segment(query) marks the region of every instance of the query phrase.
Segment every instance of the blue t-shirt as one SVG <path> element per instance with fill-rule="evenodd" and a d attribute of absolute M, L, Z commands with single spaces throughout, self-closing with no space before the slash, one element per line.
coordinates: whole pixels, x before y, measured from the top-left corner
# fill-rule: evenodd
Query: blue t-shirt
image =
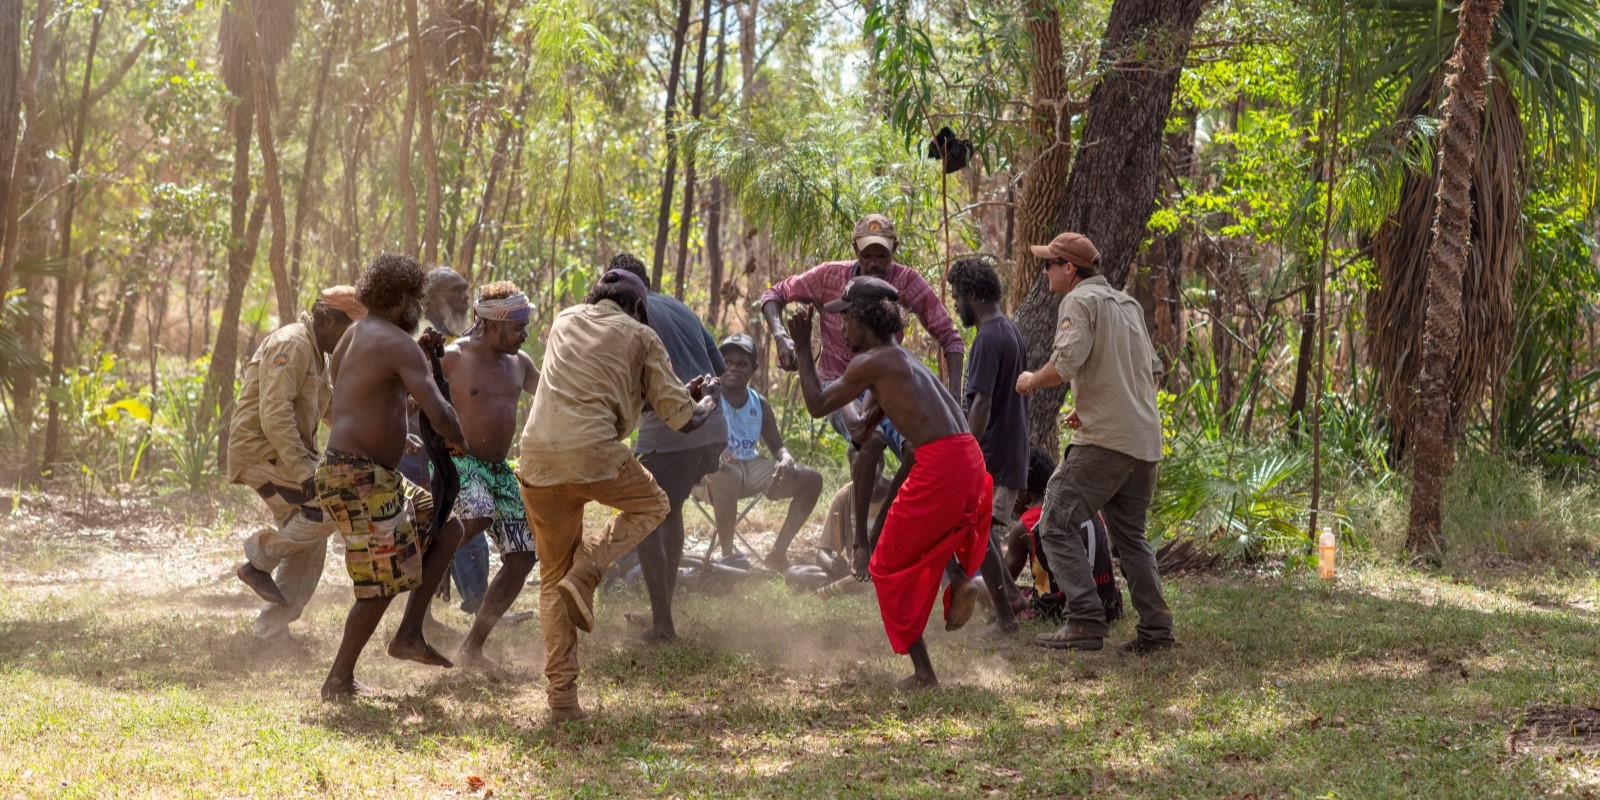
<path fill-rule="evenodd" d="M 742 407 L 736 408 L 731 405 L 725 395 L 721 399 L 721 408 L 728 425 L 728 450 L 731 458 L 737 461 L 749 461 L 758 457 L 757 445 L 761 438 L 764 403 L 760 395 L 752 388 L 747 387 L 747 400 Z"/>

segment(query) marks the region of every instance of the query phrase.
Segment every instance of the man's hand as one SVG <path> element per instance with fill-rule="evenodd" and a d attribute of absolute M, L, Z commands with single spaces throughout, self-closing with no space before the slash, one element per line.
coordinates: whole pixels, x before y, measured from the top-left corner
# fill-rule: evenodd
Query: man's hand
<path fill-rule="evenodd" d="M 404 449 L 405 454 L 412 455 L 422 452 L 424 444 L 420 437 L 415 434 L 407 433 L 406 442 Z"/>
<path fill-rule="evenodd" d="M 852 573 L 859 582 L 870 582 L 871 578 L 869 570 L 869 563 L 871 554 L 869 548 L 864 545 L 855 545 L 852 551 Z"/>
<path fill-rule="evenodd" d="M 802 306 L 792 313 L 786 323 L 787 330 L 790 340 L 791 355 L 795 357 L 796 364 L 785 369 L 797 368 L 797 353 L 794 348 L 801 346 L 797 343 L 804 343 L 804 347 L 809 349 L 812 336 L 813 310 L 810 306 Z M 782 348 L 780 344 L 780 359 L 782 352 Z"/>
<path fill-rule="evenodd" d="M 777 359 L 778 365 L 782 370 L 792 372 L 798 369 L 798 359 L 796 354 L 794 342 L 786 332 L 778 331 L 774 336 L 777 352 Z"/>
<path fill-rule="evenodd" d="M 1019 375 L 1014 387 L 1018 393 L 1024 395 L 1030 394 L 1033 389 L 1034 373 L 1030 371 L 1024 371 Z"/>
<path fill-rule="evenodd" d="M 1067 427 L 1073 430 L 1081 429 L 1082 423 L 1075 409 L 1067 414 L 1065 421 Z"/>
<path fill-rule="evenodd" d="M 791 454 L 785 450 L 781 455 L 776 463 L 774 475 L 774 482 L 780 482 L 786 480 L 796 468 L 796 464 Z"/>
<path fill-rule="evenodd" d="M 708 396 L 714 399 L 721 397 L 720 378 L 707 374 L 703 374 L 692 379 L 685 385 L 692 398 L 697 402 Z"/>

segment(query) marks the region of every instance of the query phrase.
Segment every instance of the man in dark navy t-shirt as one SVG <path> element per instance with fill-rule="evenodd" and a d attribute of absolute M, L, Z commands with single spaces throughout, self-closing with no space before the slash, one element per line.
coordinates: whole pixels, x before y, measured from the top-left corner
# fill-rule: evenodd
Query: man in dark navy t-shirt
<path fill-rule="evenodd" d="M 961 325 L 978 328 L 967 360 L 963 397 L 969 428 L 979 441 L 994 488 L 990 535 L 991 547 L 983 567 L 984 578 L 995 600 L 997 629 L 1006 633 L 1016 629 L 1012 611 L 1023 602 L 1009 573 L 1002 567 L 997 537 L 1017 521 L 1014 506 L 1019 490 L 1026 489 L 1029 452 L 1026 397 L 1013 390 L 1018 375 L 1026 369 L 1025 345 L 1017 326 L 999 310 L 1002 288 L 996 269 L 982 259 L 966 258 L 955 261 L 947 275 Z"/>

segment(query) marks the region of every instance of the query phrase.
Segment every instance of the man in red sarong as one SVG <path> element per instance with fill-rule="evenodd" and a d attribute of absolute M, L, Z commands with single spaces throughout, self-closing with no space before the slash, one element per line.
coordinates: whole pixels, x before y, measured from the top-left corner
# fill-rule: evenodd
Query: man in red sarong
<path fill-rule="evenodd" d="M 818 419 L 848 404 L 870 389 L 876 400 L 873 416 L 886 416 L 914 450 L 914 465 L 889 511 L 866 569 L 874 585 L 886 631 L 894 652 L 910 655 L 916 672 L 900 683 L 904 689 L 938 686 L 922 635 L 946 566 L 953 556 L 969 579 L 979 568 L 987 547 L 987 526 L 992 503 L 992 485 L 979 444 L 969 432 L 960 406 L 938 379 L 895 340 L 903 327 L 894 286 L 871 276 L 852 280 L 841 299 L 824 305 L 825 311 L 843 314 L 846 341 L 855 354 L 839 380 L 822 387 L 811 353 L 812 309 L 803 307 L 790 317 L 786 327 L 796 346 L 801 385 L 809 414 Z M 953 584 L 944 597 L 948 629 L 959 627 L 969 615 L 978 590 L 969 580 Z M 880 420 L 869 418 L 865 430 L 874 430 Z M 866 579 L 858 565 L 857 579 Z"/>

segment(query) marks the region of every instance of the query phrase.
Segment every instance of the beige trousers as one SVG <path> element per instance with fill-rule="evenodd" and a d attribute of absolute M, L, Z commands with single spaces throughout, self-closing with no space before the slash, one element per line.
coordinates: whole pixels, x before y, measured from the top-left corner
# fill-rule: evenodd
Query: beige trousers
<path fill-rule="evenodd" d="M 327 539 L 335 530 L 334 523 L 315 508 L 309 510 L 291 503 L 282 494 L 274 493 L 262 498 L 277 525 L 259 530 L 245 540 L 243 547 L 246 558 L 253 566 L 274 576 L 274 581 L 289 603 L 286 607 L 268 603 L 263 607 L 254 624 L 253 633 L 260 638 L 271 638 L 287 631 L 289 624 L 300 617 L 320 581 L 326 556 Z M 274 483 L 275 470 L 269 463 L 248 468 L 241 476 L 242 481 L 253 489 Z"/>

